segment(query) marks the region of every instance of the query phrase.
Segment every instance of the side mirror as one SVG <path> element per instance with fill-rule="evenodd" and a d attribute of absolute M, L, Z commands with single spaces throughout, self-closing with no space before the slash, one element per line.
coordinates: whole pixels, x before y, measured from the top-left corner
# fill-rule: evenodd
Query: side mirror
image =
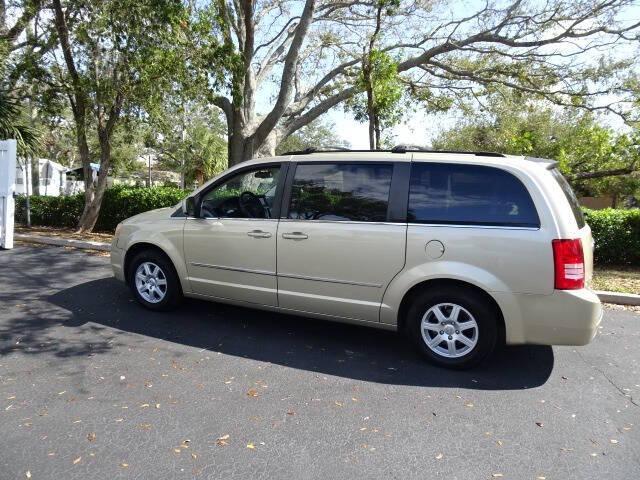
<path fill-rule="evenodd" d="M 194 197 L 187 197 L 184 202 L 184 210 L 185 214 L 189 217 L 197 217 L 196 212 L 196 202 Z"/>

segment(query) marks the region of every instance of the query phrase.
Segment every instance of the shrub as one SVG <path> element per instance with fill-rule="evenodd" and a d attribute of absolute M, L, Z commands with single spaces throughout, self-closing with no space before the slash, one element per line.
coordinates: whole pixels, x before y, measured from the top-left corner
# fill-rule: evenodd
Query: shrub
<path fill-rule="evenodd" d="M 106 190 L 100 213 L 96 226 L 96 230 L 103 231 L 113 231 L 118 223 L 125 219 L 143 212 L 159 208 L 174 206 L 189 193 L 176 187 L 156 187 L 152 188 L 116 186 Z"/>
<path fill-rule="evenodd" d="M 148 188 L 121 186 L 106 189 L 95 231 L 113 231 L 119 222 L 129 217 L 152 209 L 173 206 L 186 196 L 187 192 L 175 187 L 160 187 Z M 84 195 L 81 193 L 76 195 L 56 197 L 32 196 L 30 200 L 31 210 L 31 220 L 33 225 L 59 227 L 76 228 L 84 207 Z M 20 223 L 26 223 L 26 199 L 23 195 L 16 198 L 16 221 Z"/>
<path fill-rule="evenodd" d="M 584 209 L 586 221 L 590 225 L 595 242 L 595 262 L 599 264 L 609 264 L 622 265 L 631 264 L 640 265 L 640 209 L 632 209 L 628 210 L 618 209 L 591 210 Z"/>
<path fill-rule="evenodd" d="M 81 193 L 77 195 L 56 197 L 38 196 L 30 196 L 31 218 L 32 225 L 59 227 L 67 227 L 71 228 L 76 227 L 84 206 L 84 199 Z M 15 209 L 15 216 L 16 222 L 22 223 L 26 223 L 26 196 L 20 196 L 16 198 Z"/>

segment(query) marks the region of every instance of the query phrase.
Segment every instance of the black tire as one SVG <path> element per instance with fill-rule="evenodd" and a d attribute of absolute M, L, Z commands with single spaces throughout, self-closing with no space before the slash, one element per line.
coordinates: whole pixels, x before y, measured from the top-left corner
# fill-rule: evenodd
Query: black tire
<path fill-rule="evenodd" d="M 489 356 L 493 351 L 496 345 L 498 337 L 498 313 L 493 305 L 475 291 L 469 289 L 452 287 L 437 287 L 424 290 L 415 295 L 407 313 L 406 326 L 406 332 L 421 354 L 429 361 L 438 366 L 454 369 L 466 369 L 477 365 Z M 447 353 L 438 353 L 428 346 L 423 336 L 422 323 L 423 317 L 431 308 L 441 304 L 455 304 L 467 311 L 460 310 L 460 318 L 463 322 L 469 320 L 467 314 L 471 315 L 476 322 L 477 330 L 465 330 L 462 334 L 471 339 L 477 339 L 474 347 L 467 346 L 455 339 L 459 338 L 460 332 L 455 330 L 452 337 L 447 336 L 445 331 L 436 332 L 431 329 L 425 330 L 425 336 L 436 342 L 436 336 L 444 332 L 443 342 L 434 346 L 435 349 L 443 349 L 449 345 L 447 339 L 452 338 L 455 346 L 461 350 L 460 356 L 452 358 L 443 356 Z M 427 322 L 440 328 L 455 328 L 449 326 L 449 319 L 444 327 L 438 326 L 434 312 L 427 317 Z M 452 308 L 443 305 L 439 310 L 446 316 L 451 314 Z"/>
<path fill-rule="evenodd" d="M 176 307 L 181 301 L 183 296 L 180 283 L 174 267 L 170 260 L 163 253 L 153 250 L 143 250 L 135 255 L 130 264 L 128 273 L 128 284 L 135 298 L 141 305 L 150 310 L 157 311 L 168 311 Z M 166 290 L 162 299 L 158 301 L 154 302 L 147 300 L 143 296 L 138 290 L 136 282 L 136 273 L 139 267 L 145 263 L 150 263 L 156 265 L 160 270 L 159 278 L 165 277 L 166 283 Z"/>

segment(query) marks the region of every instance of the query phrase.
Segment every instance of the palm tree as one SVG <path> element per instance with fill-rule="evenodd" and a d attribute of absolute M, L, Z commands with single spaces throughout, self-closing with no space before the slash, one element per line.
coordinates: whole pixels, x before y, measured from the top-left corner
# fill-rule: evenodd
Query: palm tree
<path fill-rule="evenodd" d="M 15 139 L 17 142 L 18 154 L 22 156 L 29 156 L 34 154 L 40 145 L 40 135 L 38 130 L 26 122 L 16 102 L 12 99 L 7 91 L 0 89 L 0 140 L 9 139 Z"/>

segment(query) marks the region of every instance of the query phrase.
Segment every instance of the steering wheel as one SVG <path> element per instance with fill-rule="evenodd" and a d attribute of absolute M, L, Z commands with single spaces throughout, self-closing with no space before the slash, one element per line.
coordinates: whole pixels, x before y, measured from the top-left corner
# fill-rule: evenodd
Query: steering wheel
<path fill-rule="evenodd" d="M 250 218 L 265 218 L 265 210 L 263 205 L 258 196 L 253 193 L 254 192 L 246 191 L 239 195 L 238 199 L 239 207 L 242 213 L 246 216 Z"/>

